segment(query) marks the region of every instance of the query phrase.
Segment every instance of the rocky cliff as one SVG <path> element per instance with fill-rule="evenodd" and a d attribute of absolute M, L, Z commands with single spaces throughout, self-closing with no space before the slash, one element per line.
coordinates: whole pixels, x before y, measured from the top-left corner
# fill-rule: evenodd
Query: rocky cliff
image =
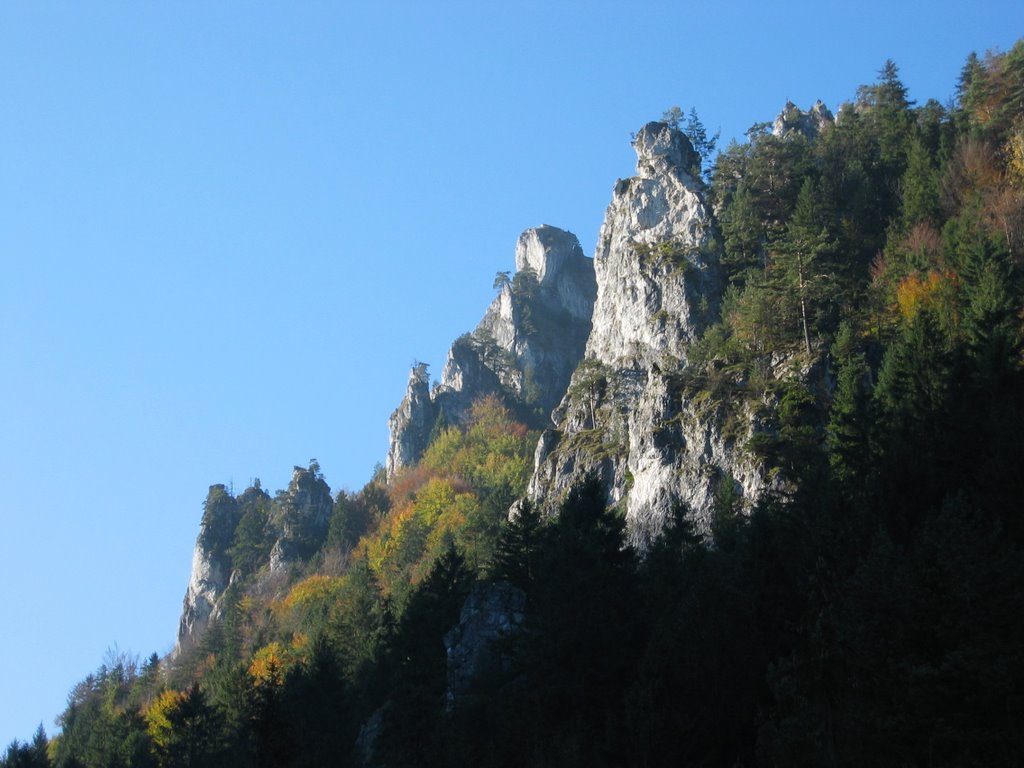
<path fill-rule="evenodd" d="M 420 458 L 438 421 L 449 424 L 463 424 L 473 402 L 488 394 L 497 394 L 524 420 L 534 426 L 549 423 L 548 415 L 563 397 L 570 378 L 580 360 L 589 331 L 596 289 L 593 262 L 585 256 L 574 234 L 546 225 L 524 231 L 516 244 L 514 275 L 500 272 L 494 284 L 498 292 L 475 330 L 457 339 L 451 348 L 438 385 L 430 391 L 426 366 L 417 364 L 411 373 L 405 397 L 388 422 L 391 436 L 386 468 L 388 478 Z"/>
<path fill-rule="evenodd" d="M 480 582 L 474 586 L 461 609 L 458 623 L 445 636 L 447 680 L 446 701 L 449 708 L 471 695 L 478 676 L 488 668 L 500 670 L 509 661 L 501 656 L 501 642 L 522 629 L 527 608 L 527 595 L 521 589 L 504 582 Z"/>
<path fill-rule="evenodd" d="M 530 426 L 546 428 L 538 444 L 528 496 L 543 509 L 554 510 L 570 487 L 592 472 L 602 477 L 609 501 L 624 510 L 630 539 L 641 547 L 658 534 L 676 505 L 684 504 L 700 530 L 709 531 L 716 495 L 724 484 L 749 504 L 767 483 L 761 466 L 741 447 L 760 426 L 754 405 L 712 396 L 702 381 L 703 371 L 690 363 L 693 346 L 718 318 L 724 286 L 718 238 L 703 182 L 692 171 L 700 162 L 685 135 L 663 123 L 649 123 L 636 134 L 637 176 L 616 182 L 592 261 L 585 256 L 574 234 L 547 225 L 524 231 L 515 245 L 515 273 L 499 273 L 495 282 L 497 293 L 476 329 L 453 342 L 438 384 L 431 388 L 426 365 L 414 365 L 403 400 L 389 420 L 391 436 L 386 468 L 388 478 L 419 460 L 439 425 L 464 423 L 475 400 L 494 393 Z M 236 538 L 249 508 L 219 486 L 212 486 L 196 548 L 178 636 L 178 650 L 192 645 L 221 610 L 221 599 L 235 577 L 259 572 L 268 577 L 311 555 L 325 539 L 331 511 L 331 492 L 315 467 L 295 469 L 289 488 L 272 501 L 259 491 L 270 510 L 260 520 L 263 544 L 250 546 L 249 570 L 238 575 Z"/>
<path fill-rule="evenodd" d="M 310 556 L 325 540 L 333 504 L 330 489 L 319 473 L 319 468 L 314 461 L 308 469 L 295 466 L 288 488 L 273 499 L 256 484 L 235 498 L 223 484 L 211 486 L 204 507 L 204 513 L 194 549 L 189 583 L 183 603 L 175 652 L 176 656 L 193 647 L 211 623 L 222 615 L 224 594 L 235 580 L 259 571 L 268 576 Z"/>
<path fill-rule="evenodd" d="M 212 618 L 216 618 L 215 611 L 218 607 L 220 598 L 229 585 L 230 563 L 225 564 L 224 559 L 211 552 L 206 551 L 197 541 L 193 554 L 190 578 L 183 604 L 179 625 L 175 654 L 179 654 L 185 649 L 191 647 L 198 638 L 202 636 Z"/>
<path fill-rule="evenodd" d="M 631 540 L 641 546 L 659 533 L 674 504 L 685 504 L 701 530 L 709 529 L 716 488 L 726 481 L 749 501 L 765 483 L 758 468 L 739 447 L 755 425 L 753 412 L 736 405 L 727 414 L 718 402 L 709 404 L 688 362 L 691 346 L 717 317 L 724 283 L 714 225 L 702 181 L 690 174 L 696 159 L 687 137 L 663 123 L 651 123 L 643 127 L 632 142 L 638 156 L 636 177 L 617 181 L 601 230 L 594 260 L 597 286 L 591 332 L 583 358 L 555 415 L 556 428 L 546 431 L 538 445 L 529 496 L 544 508 L 553 509 L 569 488 L 586 474 L 594 471 L 604 480 L 610 502 L 623 507 Z"/>
<path fill-rule="evenodd" d="M 223 484 L 217 484 L 209 487 L 199 533 L 194 547 L 190 578 L 183 604 L 175 651 L 176 655 L 189 648 L 202 636 L 211 620 L 215 619 L 219 613 L 220 599 L 229 584 L 231 573 L 230 543 L 240 518 L 237 500 L 231 495 Z"/>
<path fill-rule="evenodd" d="M 269 558 L 269 568 L 271 572 L 279 571 L 294 562 L 302 561 L 311 556 L 325 540 L 333 506 L 330 488 L 320 475 L 319 467 L 315 462 L 308 470 L 295 466 L 288 489 L 276 499 L 269 523 L 274 539 Z"/>
<path fill-rule="evenodd" d="M 831 112 L 822 101 L 818 100 L 809 110 L 804 111 L 791 102 L 788 102 L 772 124 L 772 133 L 775 137 L 784 138 L 793 135 L 800 135 L 812 141 L 835 123 L 835 119 Z"/>

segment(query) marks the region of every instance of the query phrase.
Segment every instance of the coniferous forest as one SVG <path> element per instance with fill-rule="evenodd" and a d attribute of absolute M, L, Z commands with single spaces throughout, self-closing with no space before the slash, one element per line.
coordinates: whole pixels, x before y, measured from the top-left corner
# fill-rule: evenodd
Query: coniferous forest
<path fill-rule="evenodd" d="M 772 397 L 773 422 L 742 447 L 781 480 L 746 510 L 728 482 L 720 484 L 710 531 L 698 530 L 680 505 L 666 531 L 642 552 L 626 545 L 622 512 L 610 506 L 597 477 L 576 486 L 552 517 L 522 502 L 539 433 L 496 397 L 477 402 L 467 425 L 437 424 L 423 459 L 386 482 L 381 472 L 359 492 L 336 495 L 324 536 L 295 532 L 304 557 L 283 576 L 268 579 L 266 522 L 287 504 L 257 485 L 238 495 L 213 485 L 204 507 L 203 534 L 230 562 L 233 576 L 221 613 L 195 645 L 168 659 L 112 655 L 74 687 L 53 739 L 43 732 L 6 748 L 0 766 L 120 766 L 1008 766 L 1024 764 L 1024 105 L 1024 40 L 1009 51 L 966 60 L 952 104 L 910 102 L 896 65 L 889 61 L 818 136 L 776 135 L 763 123 L 721 151 L 706 172 L 728 284 L 720 315 L 694 346 L 692 386 L 721 403 Z M 467 678 L 453 678 L 449 651 L 467 601 L 505 619 Z M 799 374 L 780 379 L 764 372 L 782 354 L 799 361 Z M 693 119 L 694 144 L 709 149 L 706 133 Z M 324 482 L 315 463 L 305 470 L 313 484 Z"/>

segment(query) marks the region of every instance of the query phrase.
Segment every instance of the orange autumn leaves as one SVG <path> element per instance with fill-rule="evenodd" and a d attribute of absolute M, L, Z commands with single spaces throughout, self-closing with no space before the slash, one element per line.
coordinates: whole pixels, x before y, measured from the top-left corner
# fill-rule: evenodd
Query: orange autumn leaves
<path fill-rule="evenodd" d="M 956 284 L 956 274 L 949 270 L 941 272 L 933 269 L 924 274 L 912 273 L 901 280 L 896 289 L 896 302 L 903 320 L 911 321 L 922 308 L 933 307 L 948 299 Z"/>

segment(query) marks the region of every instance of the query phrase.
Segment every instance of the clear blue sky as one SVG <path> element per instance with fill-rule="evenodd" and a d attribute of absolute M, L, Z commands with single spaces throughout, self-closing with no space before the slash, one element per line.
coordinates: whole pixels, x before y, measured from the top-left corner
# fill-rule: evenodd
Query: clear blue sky
<path fill-rule="evenodd" d="M 967 53 L 1009 47 L 1024 29 L 1024 10 L 1018 2 L 861 2 L 857 4 L 709 2 L 518 2 L 499 9 L 481 2 L 62 2 L 7 0 L 0 5 L 0 529 L 0 748 L 43 723 L 49 733 L 72 685 L 98 666 L 112 645 L 144 656 L 172 648 L 206 487 L 222 481 L 240 491 L 256 476 L 270 491 L 286 486 L 292 466 L 316 457 L 333 489 L 361 487 L 387 451 L 386 419 L 401 398 L 412 360 L 427 360 L 438 374 L 450 341 L 475 325 L 489 300 L 494 273 L 512 268 L 514 242 L 522 229 L 547 222 L 574 231 L 590 254 L 614 182 L 634 172 L 629 133 L 675 104 L 697 108 L 708 127 L 739 138 L 752 123 L 773 118 L 788 98 L 805 108 L 821 97 L 834 110 L 893 57 L 913 98 L 948 100 Z"/>

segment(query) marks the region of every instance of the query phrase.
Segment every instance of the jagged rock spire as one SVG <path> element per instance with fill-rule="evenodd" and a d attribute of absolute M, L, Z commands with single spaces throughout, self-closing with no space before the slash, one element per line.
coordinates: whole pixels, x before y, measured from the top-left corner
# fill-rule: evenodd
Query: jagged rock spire
<path fill-rule="evenodd" d="M 464 424 L 473 403 L 485 395 L 496 394 L 522 418 L 538 427 L 561 399 L 587 339 L 596 289 L 593 262 L 586 258 L 575 235 L 547 224 L 524 231 L 517 241 L 515 256 L 516 276 L 500 284 L 499 291 L 474 331 L 459 338 L 452 346 L 437 387 L 431 392 L 424 373 L 414 370 L 404 399 L 389 421 L 391 437 L 386 470 L 389 478 L 421 457 L 439 417 L 449 424 Z"/>
<path fill-rule="evenodd" d="M 637 177 L 617 182 L 600 231 L 594 262 L 598 287 L 586 357 L 614 365 L 622 358 L 650 358 L 667 352 L 684 359 L 687 345 L 701 332 L 708 317 L 715 311 L 723 287 L 709 206 L 704 203 L 704 185 L 689 172 L 698 158 L 684 134 L 662 122 L 646 124 L 637 134 L 632 144 L 637 153 Z"/>
<path fill-rule="evenodd" d="M 822 101 L 818 100 L 807 112 L 803 111 L 792 102 L 788 101 L 773 123 L 772 133 L 775 137 L 782 138 L 798 134 L 812 141 L 835 123 L 835 119 L 830 111 Z"/>
<path fill-rule="evenodd" d="M 663 122 L 650 122 L 637 132 L 631 144 L 637 153 L 637 174 L 640 178 L 651 179 L 666 175 L 687 174 L 695 167 L 699 167 L 700 159 L 687 137 L 680 131 Z"/>
<path fill-rule="evenodd" d="M 632 542 L 641 546 L 659 533 L 676 503 L 685 504 L 701 529 L 708 530 L 716 482 L 731 475 L 749 498 L 758 488 L 762 479 L 716 420 L 701 415 L 682 387 L 691 346 L 717 317 L 724 286 L 718 240 L 704 185 L 693 173 L 699 161 L 686 136 L 664 123 L 648 123 L 635 135 L 633 146 L 637 153 L 637 177 L 617 181 L 601 228 L 594 260 L 597 284 L 591 331 L 584 357 L 557 412 L 557 425 L 540 439 L 528 495 L 543 509 L 553 510 L 567 491 L 591 472 L 596 472 L 608 491 L 608 501 L 622 506 Z"/>
<path fill-rule="evenodd" d="M 410 465 L 419 459 L 426 447 L 427 442 L 436 419 L 436 409 L 431 399 L 428 366 L 423 363 L 416 363 L 411 369 L 405 395 L 398 408 L 392 413 L 388 423 L 391 437 L 386 464 L 387 477 L 391 477 L 398 469 Z"/>

